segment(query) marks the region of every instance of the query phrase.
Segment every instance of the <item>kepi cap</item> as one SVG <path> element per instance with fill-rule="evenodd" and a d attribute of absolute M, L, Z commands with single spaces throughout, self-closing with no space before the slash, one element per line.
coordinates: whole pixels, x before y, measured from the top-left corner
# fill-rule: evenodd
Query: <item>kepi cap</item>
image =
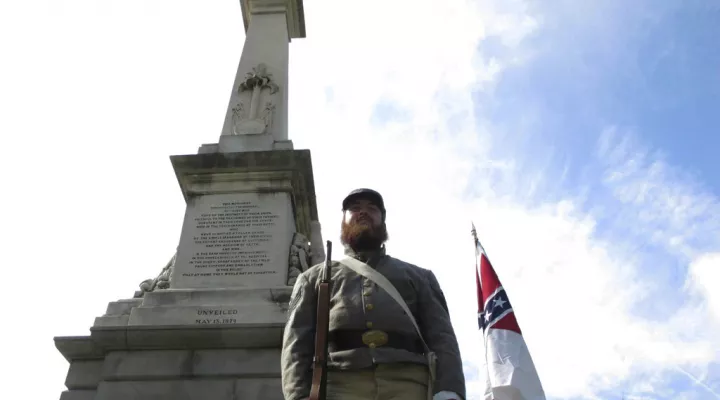
<path fill-rule="evenodd" d="M 347 210 L 350 202 L 356 199 L 360 198 L 364 198 L 369 200 L 376 204 L 382 212 L 384 217 L 386 210 L 385 211 L 384 201 L 380 193 L 374 190 L 367 188 L 360 188 L 352 191 L 346 196 L 342 203 L 342 211 Z"/>

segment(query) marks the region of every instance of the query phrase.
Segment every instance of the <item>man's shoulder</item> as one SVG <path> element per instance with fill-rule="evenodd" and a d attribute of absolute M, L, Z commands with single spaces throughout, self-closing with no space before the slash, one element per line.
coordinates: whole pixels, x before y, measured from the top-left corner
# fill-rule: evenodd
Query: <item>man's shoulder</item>
<path fill-rule="evenodd" d="M 395 268 L 403 269 L 409 272 L 420 275 L 424 277 L 432 273 L 432 271 L 426 268 L 421 267 L 413 263 L 405 261 L 401 259 L 388 255 L 386 255 L 386 264 L 390 265 Z"/>
<path fill-rule="evenodd" d="M 324 272 L 326 264 L 325 262 L 322 262 L 309 267 L 309 268 L 301 273 L 302 279 L 306 280 L 310 283 L 316 283 L 321 277 Z M 339 261 L 333 261 L 331 270 L 335 270 L 339 265 Z"/>
<path fill-rule="evenodd" d="M 306 279 L 309 281 L 313 281 L 317 279 L 320 275 L 321 271 L 322 271 L 325 264 L 324 262 L 309 267 L 309 268 L 301 273 L 302 278 Z"/>

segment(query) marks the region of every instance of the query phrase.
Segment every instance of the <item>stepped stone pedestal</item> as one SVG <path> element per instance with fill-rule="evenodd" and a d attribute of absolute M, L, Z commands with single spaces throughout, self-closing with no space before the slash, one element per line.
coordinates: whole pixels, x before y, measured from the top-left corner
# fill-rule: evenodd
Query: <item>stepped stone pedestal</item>
<path fill-rule="evenodd" d="M 282 399 L 279 364 L 282 333 L 294 277 L 312 263 L 322 261 L 324 254 L 309 250 L 308 236 L 320 244 L 310 154 L 307 150 L 199 154 L 171 157 L 187 207 L 177 254 L 157 278 L 144 281 L 134 298 L 110 302 L 104 315 L 97 317 L 89 336 L 55 338 L 56 346 L 71 364 L 61 400 L 222 399 Z"/>

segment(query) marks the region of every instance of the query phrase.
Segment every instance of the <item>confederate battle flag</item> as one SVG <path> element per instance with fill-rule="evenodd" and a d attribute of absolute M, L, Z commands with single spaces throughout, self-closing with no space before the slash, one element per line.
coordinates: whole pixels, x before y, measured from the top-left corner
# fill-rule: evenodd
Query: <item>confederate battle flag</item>
<path fill-rule="evenodd" d="M 545 395 L 538 375 L 507 295 L 479 241 L 473 224 L 473 234 L 476 246 L 476 274 L 478 309 L 478 326 L 483 332 L 486 360 L 486 383 L 485 400 L 545 400 Z"/>

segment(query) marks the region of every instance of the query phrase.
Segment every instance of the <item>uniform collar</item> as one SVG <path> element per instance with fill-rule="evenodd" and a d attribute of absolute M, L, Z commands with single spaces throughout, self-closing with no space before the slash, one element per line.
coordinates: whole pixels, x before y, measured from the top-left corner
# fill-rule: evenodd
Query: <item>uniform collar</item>
<path fill-rule="evenodd" d="M 345 255 L 352 257 L 358 260 L 366 263 L 372 266 L 381 258 L 386 255 L 386 249 L 384 243 L 379 249 L 375 250 L 360 252 L 356 252 L 348 246 L 345 246 Z"/>

